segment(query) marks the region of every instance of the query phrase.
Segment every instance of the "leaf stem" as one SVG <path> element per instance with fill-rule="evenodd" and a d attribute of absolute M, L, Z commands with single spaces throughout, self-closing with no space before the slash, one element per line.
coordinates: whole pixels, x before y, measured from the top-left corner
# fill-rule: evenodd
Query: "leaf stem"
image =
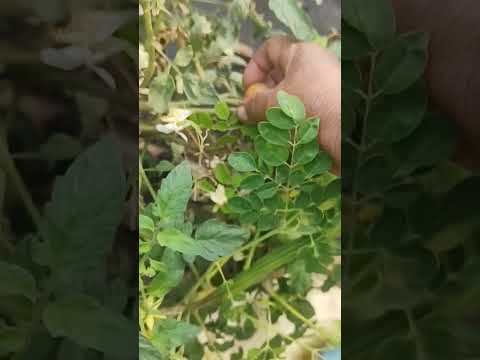
<path fill-rule="evenodd" d="M 41 216 L 39 211 L 35 205 L 29 192 L 24 182 L 19 173 L 8 149 L 6 128 L 9 121 L 13 115 L 13 108 L 9 113 L 9 119 L 7 119 L 7 123 L 0 123 L 0 166 L 3 167 L 7 177 L 10 180 L 23 202 L 25 207 L 37 229 L 37 230 L 41 231 Z"/>

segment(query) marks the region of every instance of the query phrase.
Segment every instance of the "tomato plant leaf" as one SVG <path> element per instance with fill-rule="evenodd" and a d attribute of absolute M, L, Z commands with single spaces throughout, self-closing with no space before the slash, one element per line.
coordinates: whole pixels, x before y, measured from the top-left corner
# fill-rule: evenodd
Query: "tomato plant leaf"
<path fill-rule="evenodd" d="M 167 223 L 179 219 L 183 219 L 185 211 L 192 193 L 193 181 L 190 167 L 187 162 L 184 161 L 168 174 L 166 178 L 162 182 L 160 189 L 155 200 L 154 214 L 160 218 L 165 223 Z"/>
<path fill-rule="evenodd" d="M 230 255 L 251 236 L 250 235 L 249 231 L 239 226 L 225 224 L 215 219 L 208 220 L 199 226 L 194 237 L 200 244 L 203 250 L 202 257 L 210 261 L 216 260 L 220 257 Z"/>
<path fill-rule="evenodd" d="M 100 304 L 94 299 L 85 295 L 69 295 L 48 304 L 43 313 L 43 322 L 53 337 L 66 337 L 83 347 L 97 350 L 120 359 L 128 359 L 133 358 L 138 355 L 138 349 L 131 346 L 131 338 L 135 339 L 137 330 L 134 324 L 122 315 L 116 313 Z"/>

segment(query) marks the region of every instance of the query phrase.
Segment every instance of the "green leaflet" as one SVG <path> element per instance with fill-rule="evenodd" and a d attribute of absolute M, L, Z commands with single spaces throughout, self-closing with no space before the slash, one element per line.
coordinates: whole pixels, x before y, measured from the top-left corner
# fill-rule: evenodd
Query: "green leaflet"
<path fill-rule="evenodd" d="M 171 319 L 166 319 L 159 322 L 151 339 L 151 343 L 162 355 L 167 356 L 169 351 L 177 347 L 185 344 L 192 339 L 199 333 L 200 329 L 196 326 L 183 322 Z"/>
<path fill-rule="evenodd" d="M 47 305 L 43 313 L 43 322 L 53 337 L 66 337 L 83 347 L 94 349 L 102 352 L 108 355 L 114 356 L 120 359 L 128 359 L 133 358 L 138 354 L 138 349 L 132 346 L 131 339 L 136 338 L 137 329 L 130 321 L 121 315 L 113 312 L 109 309 L 101 305 L 94 299 L 85 295 L 69 295 Z"/>
<path fill-rule="evenodd" d="M 12 353 L 17 353 L 23 350 L 27 342 L 27 336 L 26 332 L 22 329 L 13 327 L 0 326 L 0 356 L 4 357 Z"/>
<path fill-rule="evenodd" d="M 287 148 L 269 143 L 261 137 L 257 137 L 255 141 L 255 149 L 261 159 L 267 164 L 271 166 L 277 166 L 281 165 L 287 161 L 289 156 L 289 152 Z"/>
<path fill-rule="evenodd" d="M 361 32 L 365 35 L 371 45 L 376 48 L 380 49 L 393 40 L 395 33 L 395 21 L 393 9 L 389 0 L 370 0 L 366 1 L 358 0 L 346 0 L 342 2 L 342 17 L 347 23 Z"/>
<path fill-rule="evenodd" d="M 168 109 L 168 105 L 175 91 L 175 83 L 172 77 L 167 73 L 162 73 L 155 77 L 152 81 L 150 85 L 150 90 L 148 99 L 148 103 L 150 107 L 160 114 L 165 113 Z"/>
<path fill-rule="evenodd" d="M 112 136 L 107 136 L 89 148 L 77 158 L 64 175 L 56 179 L 51 201 L 46 206 L 43 232 L 47 241 L 43 245 L 48 257 L 48 264 L 54 272 L 74 270 L 80 274 L 82 270 L 102 262 L 106 253 L 111 249 L 115 233 L 123 215 L 123 207 L 126 190 L 126 184 L 120 149 Z"/>
<path fill-rule="evenodd" d="M 264 140 L 271 144 L 276 145 L 284 146 L 288 145 L 290 135 L 288 131 L 279 129 L 272 125 L 266 122 L 263 122 L 258 125 L 258 129 L 260 134 Z"/>
<path fill-rule="evenodd" d="M 228 159 L 228 163 L 229 163 L 231 167 L 240 172 L 250 172 L 255 170 L 256 168 L 256 164 L 254 158 L 249 153 L 241 152 L 239 153 L 234 153 L 229 155 Z"/>
<path fill-rule="evenodd" d="M 401 36 L 388 46 L 385 51 L 379 59 L 375 70 L 373 79 L 378 89 L 387 94 L 396 94 L 405 90 L 419 79 L 425 70 L 427 62 L 427 50 L 429 42 L 429 36 L 424 33 L 410 33 Z"/>
<path fill-rule="evenodd" d="M 160 189 L 155 200 L 155 215 L 159 217 L 163 222 L 167 223 L 179 219 L 183 219 L 184 213 L 186 209 L 192 192 L 193 182 L 190 168 L 187 162 L 183 162 L 169 173 L 167 177 L 163 181 Z"/>
<path fill-rule="evenodd" d="M 207 221 L 201 225 L 200 225 L 195 234 L 196 241 L 200 243 L 203 249 L 203 253 L 201 256 L 208 260 L 213 261 L 220 257 L 230 255 L 241 245 L 250 238 L 250 232 L 243 228 L 233 225 L 228 225 L 213 219 Z"/>
<path fill-rule="evenodd" d="M 168 291 L 178 285 L 182 279 L 184 274 L 184 269 L 185 265 L 180 255 L 169 248 L 164 251 L 161 261 L 165 266 L 167 268 L 163 271 L 160 271 L 153 279 L 148 288 L 148 293 L 153 296 L 161 298 L 168 293 Z"/>
<path fill-rule="evenodd" d="M 169 229 L 162 231 L 157 234 L 157 240 L 161 246 L 165 246 L 173 250 L 189 256 L 200 256 L 209 261 L 214 261 L 220 257 L 232 254 L 235 249 L 248 239 L 250 235 L 249 231 L 237 226 L 225 224 L 216 220 L 209 220 L 200 225 L 196 231 L 194 239 L 186 235 L 182 232 L 176 229 Z"/>
<path fill-rule="evenodd" d="M 281 109 L 284 113 L 295 121 L 304 120 L 306 116 L 304 104 L 302 103 L 298 97 L 290 95 L 283 91 L 279 91 L 277 94 L 277 99 Z"/>
<path fill-rule="evenodd" d="M 202 254 L 202 250 L 201 245 L 189 236 L 184 234 L 182 231 L 175 229 L 171 228 L 162 231 L 157 234 L 157 240 L 160 245 L 167 247 L 173 250 L 189 256 L 197 256 Z"/>
<path fill-rule="evenodd" d="M 32 301 L 35 301 L 37 294 L 35 279 L 33 277 L 28 271 L 19 266 L 1 261 L 0 262 L 0 296 L 20 295 L 25 297 Z"/>
<path fill-rule="evenodd" d="M 295 123 L 292 118 L 291 118 L 283 112 L 281 108 L 274 107 L 267 110 L 266 115 L 268 122 L 279 129 L 288 130 L 295 128 Z"/>
<path fill-rule="evenodd" d="M 269 7 L 281 22 L 287 26 L 298 40 L 311 41 L 315 39 L 318 35 L 318 34 L 313 25 L 311 20 L 299 6 L 295 0 L 269 0 Z"/>

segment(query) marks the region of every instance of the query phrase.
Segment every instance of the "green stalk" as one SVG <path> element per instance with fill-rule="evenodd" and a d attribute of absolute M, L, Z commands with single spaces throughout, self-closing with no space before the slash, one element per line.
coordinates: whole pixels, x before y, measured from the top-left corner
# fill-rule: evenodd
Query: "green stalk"
<path fill-rule="evenodd" d="M 297 253 L 304 247 L 309 245 L 309 239 L 305 239 L 296 241 L 283 246 L 275 250 L 258 261 L 247 271 L 241 273 L 234 278 L 229 284 L 228 289 L 224 286 L 217 288 L 213 293 L 189 306 L 189 311 L 196 310 L 211 304 L 218 304 L 222 301 L 228 298 L 229 292 L 232 296 L 238 294 L 263 281 L 269 277 L 271 273 L 289 263 L 294 259 Z"/>
<path fill-rule="evenodd" d="M 140 3 L 143 9 L 144 17 L 144 25 L 146 38 L 145 41 L 145 46 L 149 56 L 149 60 L 147 68 L 143 82 L 141 87 L 147 87 L 154 74 L 155 70 L 155 59 L 156 55 L 154 46 L 155 36 L 154 32 L 150 6 L 149 1 L 145 0 L 140 0 Z"/>
<path fill-rule="evenodd" d="M 23 202 L 33 222 L 39 231 L 41 230 L 41 216 L 39 211 L 35 205 L 27 188 L 16 167 L 8 148 L 6 132 L 6 124 L 0 124 L 0 165 L 4 170 L 8 180 L 11 183 Z"/>

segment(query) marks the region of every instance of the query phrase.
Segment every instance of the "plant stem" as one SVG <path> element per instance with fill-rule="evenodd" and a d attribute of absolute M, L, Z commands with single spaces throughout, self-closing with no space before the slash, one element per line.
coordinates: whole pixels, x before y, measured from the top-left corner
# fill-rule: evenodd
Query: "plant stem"
<path fill-rule="evenodd" d="M 39 211 L 35 205 L 27 188 L 17 169 L 8 149 L 6 130 L 6 124 L 0 124 L 0 165 L 4 170 L 8 179 L 10 180 L 21 199 L 33 222 L 38 230 L 41 231 L 41 216 Z"/>
<path fill-rule="evenodd" d="M 148 64 L 143 81 L 140 87 L 147 87 L 153 76 L 155 71 L 155 60 L 156 56 L 154 44 L 154 35 L 152 19 L 150 6 L 149 1 L 145 0 L 140 0 L 140 3 L 143 9 L 144 25 L 146 37 L 145 42 L 146 49 L 148 53 L 149 57 Z"/>
<path fill-rule="evenodd" d="M 368 118 L 374 96 L 373 91 L 373 74 L 376 64 L 376 54 L 372 54 L 371 56 L 369 76 L 368 91 L 365 98 L 366 104 L 365 111 L 363 119 L 361 141 L 358 145 L 358 153 L 359 153 L 354 171 L 353 179 L 354 179 L 352 192 L 353 204 L 358 203 L 358 182 L 357 180 L 361 164 L 362 164 L 367 137 L 367 130 Z M 349 240 L 347 246 L 347 251 L 352 251 L 355 245 L 355 240 L 357 223 L 356 216 L 356 205 L 351 206 L 352 212 L 351 214 L 352 218 L 352 222 Z M 351 262 L 349 257 L 345 257 L 345 273 L 348 278 Z"/>

